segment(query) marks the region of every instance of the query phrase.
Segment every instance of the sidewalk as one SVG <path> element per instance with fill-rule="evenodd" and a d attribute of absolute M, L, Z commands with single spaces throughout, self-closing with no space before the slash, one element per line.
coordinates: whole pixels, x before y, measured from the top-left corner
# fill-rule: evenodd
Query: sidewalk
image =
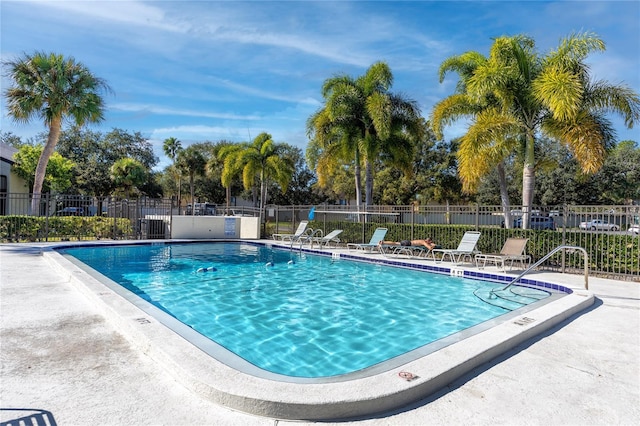
<path fill-rule="evenodd" d="M 25 412 L 7 411 L 13 409 L 48 410 L 58 425 L 237 425 L 296 425 L 304 423 L 257 417 L 232 411 L 207 401 L 178 384 L 147 356 L 137 351 L 87 299 L 56 273 L 39 253 L 38 244 L 0 245 L 0 409 L 0 422 L 24 416 Z M 372 418 L 340 423 L 364 425 L 486 424 L 638 424 L 640 420 L 640 283 L 590 278 L 590 289 L 598 298 L 594 306 L 541 336 L 535 338 L 456 381 L 426 400 L 400 411 Z M 576 288 L 582 288 L 582 276 L 562 276 L 563 280 Z M 557 278 L 560 274 L 544 273 L 541 278 Z"/>

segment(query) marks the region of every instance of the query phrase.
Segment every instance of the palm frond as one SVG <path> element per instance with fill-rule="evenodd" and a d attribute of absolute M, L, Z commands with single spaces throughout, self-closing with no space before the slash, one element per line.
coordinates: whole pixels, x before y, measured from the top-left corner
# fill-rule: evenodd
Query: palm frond
<path fill-rule="evenodd" d="M 543 103 L 551 112 L 556 120 L 572 120 L 581 108 L 584 91 L 584 87 L 579 76 L 572 72 L 554 66 L 552 67 L 546 67 L 542 72 L 532 83 L 532 90 L 536 99 Z"/>
<path fill-rule="evenodd" d="M 628 128 L 633 128 L 636 121 L 640 119 L 640 96 L 627 86 L 623 85 L 611 85 L 604 81 L 598 81 L 588 86 L 588 94 L 585 100 L 585 107 L 590 110 L 598 109 L 607 112 L 617 113 L 623 117 Z"/>

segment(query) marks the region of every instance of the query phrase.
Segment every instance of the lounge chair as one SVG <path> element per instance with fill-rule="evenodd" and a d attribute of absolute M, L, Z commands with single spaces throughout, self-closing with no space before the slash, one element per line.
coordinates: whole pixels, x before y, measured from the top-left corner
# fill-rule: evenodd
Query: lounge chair
<path fill-rule="evenodd" d="M 340 228 L 332 231 L 326 235 L 322 237 L 311 237 L 309 240 L 312 248 L 315 243 L 317 243 L 321 249 L 324 245 L 325 247 L 329 247 L 330 243 L 334 243 L 336 247 L 339 242 L 340 244 L 340 238 L 337 236 L 343 232 Z"/>
<path fill-rule="evenodd" d="M 373 252 L 375 250 L 381 250 L 379 243 L 384 240 L 384 236 L 385 237 L 388 230 L 387 228 L 377 228 L 374 232 L 369 242 L 370 243 L 348 243 L 347 246 L 348 250 L 353 249 Z"/>
<path fill-rule="evenodd" d="M 393 254 L 400 255 L 407 255 L 410 257 L 421 257 L 428 258 L 432 251 L 436 248 L 440 248 L 440 246 L 437 246 L 432 249 L 422 245 L 412 245 L 410 246 L 405 246 L 397 247 L 393 252 Z"/>
<path fill-rule="evenodd" d="M 279 233 L 273 234 L 272 235 L 273 240 L 288 241 L 292 242 L 297 240 L 308 232 L 307 228 L 308 224 L 308 220 L 302 220 L 299 224 L 294 234 L 283 234 Z"/>
<path fill-rule="evenodd" d="M 441 247 L 432 242 L 429 238 L 425 240 L 406 240 L 409 244 L 402 245 L 402 242 L 398 242 L 394 243 L 383 241 L 379 250 L 384 254 L 401 255 L 406 255 L 410 257 L 428 257 L 428 256 L 434 248 L 441 248 Z M 430 247 L 429 244 L 433 244 Z"/>
<path fill-rule="evenodd" d="M 529 238 L 508 238 L 505 242 L 499 254 L 476 254 L 475 258 L 476 266 L 481 269 L 485 267 L 488 262 L 493 263 L 504 271 L 505 271 L 505 262 L 510 261 L 510 269 L 513 269 L 513 262 L 520 261 L 524 270 L 525 265 L 525 260 L 529 265 L 531 261 L 531 256 L 525 254 L 525 248 Z"/>
<path fill-rule="evenodd" d="M 474 254 L 480 253 L 476 250 L 476 246 L 480 237 L 481 233 L 476 231 L 467 231 L 463 236 L 461 241 L 456 249 L 434 249 L 431 251 L 431 255 L 434 261 L 437 261 L 436 253 L 441 253 L 441 257 L 440 261 L 443 262 L 448 255 L 451 262 L 455 264 L 460 262 L 462 260 L 468 258 L 472 260 Z"/>

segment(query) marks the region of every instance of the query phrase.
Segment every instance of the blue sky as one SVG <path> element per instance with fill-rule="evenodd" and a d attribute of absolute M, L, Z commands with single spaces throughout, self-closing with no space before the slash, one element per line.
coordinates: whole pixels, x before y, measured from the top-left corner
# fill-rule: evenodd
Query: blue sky
<path fill-rule="evenodd" d="M 169 161 L 162 153 L 162 141 L 170 136 L 180 139 L 185 147 L 194 142 L 226 140 L 245 141 L 266 130 L 278 142 L 286 142 L 304 149 L 307 143 L 305 125 L 307 118 L 321 106 L 320 88 L 324 80 L 338 73 L 360 76 L 374 61 L 387 61 L 395 77 L 392 89 L 417 101 L 425 117 L 435 102 L 452 93 L 456 82 L 453 75 L 440 84 L 436 72 L 443 59 L 472 49 L 487 55 L 493 36 L 521 34 L 533 36 L 541 53 L 556 48 L 561 38 L 578 31 L 594 31 L 607 42 L 607 51 L 590 55 L 589 62 L 594 78 L 625 84 L 640 93 L 640 3 L 636 1 L 418 1 L 404 2 L 382 1 L 124 1 L 1 0 L 1 57 L 3 61 L 38 50 L 72 56 L 108 82 L 114 93 L 106 95 L 106 120 L 89 128 L 105 132 L 115 128 L 139 132 L 153 143 L 163 167 Z M 19 124 L 7 117 L 3 98 L 1 108 L 1 129 L 27 139 L 44 130 L 43 123 Z M 619 139 L 640 140 L 639 127 L 627 131 L 620 119 L 613 119 Z M 445 136 L 454 137 L 464 133 L 465 123 L 450 127 Z M 2 75 L 3 91 L 9 81 Z"/>

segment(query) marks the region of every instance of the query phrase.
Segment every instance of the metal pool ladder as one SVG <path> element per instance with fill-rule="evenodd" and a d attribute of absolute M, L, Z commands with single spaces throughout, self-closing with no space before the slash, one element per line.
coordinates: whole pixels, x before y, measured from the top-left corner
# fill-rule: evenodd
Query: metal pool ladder
<path fill-rule="evenodd" d="M 529 267 L 514 279 L 506 286 L 499 290 L 492 290 L 491 293 L 494 293 L 494 291 L 501 291 L 506 290 L 522 278 L 522 277 L 533 269 L 541 264 L 552 256 L 552 255 L 561 250 L 567 249 L 568 250 L 578 250 L 582 252 L 584 256 L 584 279 L 585 289 L 588 290 L 588 255 L 587 251 L 583 248 L 578 246 L 566 245 L 561 245 L 555 248 L 542 258 L 535 263 Z"/>

